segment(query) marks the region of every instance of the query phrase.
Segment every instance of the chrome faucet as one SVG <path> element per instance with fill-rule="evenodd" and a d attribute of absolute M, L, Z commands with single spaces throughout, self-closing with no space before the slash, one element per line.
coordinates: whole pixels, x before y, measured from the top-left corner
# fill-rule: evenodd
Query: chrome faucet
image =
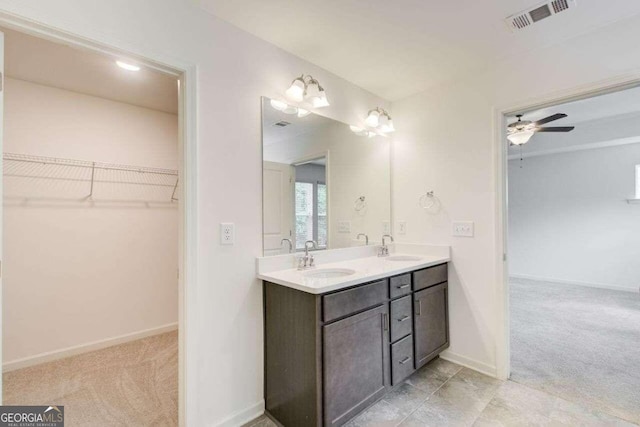
<path fill-rule="evenodd" d="M 281 246 L 282 244 L 282 243 L 287 242 L 289 247 L 288 252 L 289 253 L 291 253 L 293 248 L 293 244 L 291 239 L 285 238 L 284 237 L 281 241 Z"/>
<path fill-rule="evenodd" d="M 381 257 L 385 257 L 389 256 L 389 250 L 385 240 L 387 238 L 389 238 L 393 244 L 394 238 L 390 235 L 386 234 L 382 236 L 382 245 L 379 249 L 378 256 Z"/>
<path fill-rule="evenodd" d="M 365 237 L 365 245 L 366 247 L 369 243 L 369 240 L 368 235 L 363 233 L 359 233 L 357 236 L 358 241 L 362 235 L 363 236 Z"/>
<path fill-rule="evenodd" d="M 317 249 L 317 244 L 314 240 L 309 240 L 305 242 L 305 255 L 298 258 L 298 270 L 302 270 L 311 268 L 315 268 L 313 254 L 309 254 L 309 249 L 313 249 Z M 309 244 L 311 244 L 311 248 L 310 248 Z"/>

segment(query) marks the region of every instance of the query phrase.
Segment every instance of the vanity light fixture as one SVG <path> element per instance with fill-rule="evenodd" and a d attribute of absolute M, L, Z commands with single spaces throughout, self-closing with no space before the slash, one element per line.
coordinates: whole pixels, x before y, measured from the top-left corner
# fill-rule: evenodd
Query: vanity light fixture
<path fill-rule="evenodd" d="M 359 136 L 365 136 L 369 138 L 371 138 L 377 135 L 375 132 L 359 127 L 351 125 L 350 124 L 350 128 L 352 132 Z"/>
<path fill-rule="evenodd" d="M 121 61 L 117 59 L 116 63 L 119 67 L 129 71 L 140 71 L 141 68 L 139 66 Z"/>
<path fill-rule="evenodd" d="M 371 128 L 374 128 L 378 131 L 382 133 L 387 133 L 394 132 L 395 130 L 391 117 L 388 112 L 380 107 L 375 108 L 377 109 L 370 110 L 365 120 L 365 124 Z"/>
<path fill-rule="evenodd" d="M 310 75 L 303 75 L 293 80 L 290 87 L 287 89 L 286 93 L 287 97 L 293 101 L 298 102 L 306 101 L 315 108 L 325 107 L 330 105 L 324 90 L 317 80 Z"/>
<path fill-rule="evenodd" d="M 305 109 L 293 106 L 286 103 L 282 101 L 270 99 L 270 104 L 273 108 L 286 114 L 292 115 L 296 115 L 301 118 L 305 117 L 311 113 L 310 111 Z"/>

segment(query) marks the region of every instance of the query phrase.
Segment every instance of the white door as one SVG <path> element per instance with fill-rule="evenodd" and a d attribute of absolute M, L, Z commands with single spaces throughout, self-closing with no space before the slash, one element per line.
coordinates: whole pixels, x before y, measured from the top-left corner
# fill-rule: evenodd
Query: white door
<path fill-rule="evenodd" d="M 3 183 L 2 179 L 3 175 L 3 161 L 0 161 L 0 366 L 2 366 L 2 340 L 2 319 L 3 315 L 2 304 L 2 270 L 4 266 L 2 264 L 3 255 L 2 251 L 3 225 Z M 3 106 L 4 94 L 4 33 L 0 32 L 0 153 L 4 153 L 3 146 L 3 138 L 4 110 Z M 0 402 L 2 402 L 2 375 L 0 375 Z"/>
<path fill-rule="evenodd" d="M 263 171 L 263 196 L 264 200 L 263 221 L 263 244 L 265 256 L 283 254 L 287 253 L 289 248 L 286 243 L 281 245 L 282 239 L 293 239 L 293 180 L 292 175 L 293 169 L 292 165 L 272 162 L 264 162 Z"/>

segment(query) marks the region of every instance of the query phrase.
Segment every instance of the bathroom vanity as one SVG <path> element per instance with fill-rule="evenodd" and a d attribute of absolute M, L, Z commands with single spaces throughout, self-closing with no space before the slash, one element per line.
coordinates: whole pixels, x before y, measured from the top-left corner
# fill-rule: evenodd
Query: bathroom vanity
<path fill-rule="evenodd" d="M 380 399 L 390 390 L 449 346 L 448 317 L 447 256 L 422 256 L 394 255 L 386 259 L 372 256 L 333 263 L 326 267 L 302 272 L 292 269 L 259 274 L 264 284 L 265 386 L 265 403 L 267 414 L 283 426 L 338 426 L 345 423 Z"/>

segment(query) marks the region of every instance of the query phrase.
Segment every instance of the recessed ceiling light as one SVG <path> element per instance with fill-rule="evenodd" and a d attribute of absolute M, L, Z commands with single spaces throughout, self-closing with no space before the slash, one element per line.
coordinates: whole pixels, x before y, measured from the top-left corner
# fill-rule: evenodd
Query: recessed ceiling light
<path fill-rule="evenodd" d="M 141 68 L 139 66 L 121 61 L 117 60 L 116 63 L 118 66 L 126 70 L 131 71 L 139 71 Z"/>

